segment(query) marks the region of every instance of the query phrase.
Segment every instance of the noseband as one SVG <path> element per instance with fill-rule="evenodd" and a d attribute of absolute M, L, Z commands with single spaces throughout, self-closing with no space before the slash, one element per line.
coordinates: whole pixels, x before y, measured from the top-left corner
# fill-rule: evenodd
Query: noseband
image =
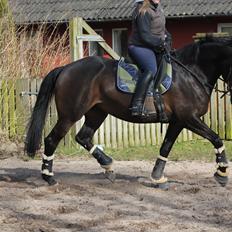
<path fill-rule="evenodd" d="M 228 73 L 226 78 L 223 78 L 219 77 L 219 79 L 227 84 L 227 88 L 226 92 L 225 90 L 219 90 L 216 86 L 215 91 L 218 92 L 223 93 L 221 97 L 219 98 L 222 98 L 229 93 L 230 93 L 231 101 L 231 105 L 232 103 L 232 79 L 230 82 L 229 79 L 231 75 L 232 77 L 232 67 L 230 64 L 229 72 L 230 73 Z"/>

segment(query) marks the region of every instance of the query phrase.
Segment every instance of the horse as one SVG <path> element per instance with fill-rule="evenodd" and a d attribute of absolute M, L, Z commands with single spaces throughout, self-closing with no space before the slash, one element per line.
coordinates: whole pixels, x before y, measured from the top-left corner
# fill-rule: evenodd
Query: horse
<path fill-rule="evenodd" d="M 126 121 L 134 123 L 159 123 L 158 113 L 151 116 L 132 116 L 129 108 L 132 95 L 121 92 L 116 88 L 115 81 L 118 61 L 95 56 L 84 58 L 61 67 L 56 68 L 47 75 L 42 82 L 27 130 L 25 146 L 25 150 L 29 156 L 34 157 L 41 144 L 42 131 L 46 120 L 46 113 L 51 99 L 54 94 L 58 117 L 58 119 L 54 127 L 44 140 L 44 153 L 42 157 L 42 178 L 50 185 L 57 184 L 52 170 L 53 166 L 54 152 L 59 142 L 66 134 L 73 124 L 85 116 L 84 124 L 75 137 L 76 142 L 85 148 L 98 162 L 107 173 L 113 173 L 112 165 L 113 159 L 97 146 L 93 144 L 92 139 L 95 132 L 100 126 L 109 114 Z M 232 37 L 218 38 L 207 36 L 205 38 L 187 45 L 175 51 L 172 55 L 173 81 L 170 89 L 162 96 L 164 104 L 164 109 L 168 119 L 168 128 L 157 158 L 151 174 L 151 178 L 152 182 L 160 186 L 168 183 L 168 179 L 164 175 L 165 166 L 168 160 L 168 156 L 174 143 L 181 131 L 185 128 L 210 141 L 214 147 L 215 151 L 217 168 L 214 177 L 221 186 L 225 186 L 228 181 L 228 163 L 223 142 L 220 137 L 203 122 L 200 118 L 207 112 L 211 94 L 218 79 L 221 76 L 228 87 L 228 92 L 232 93 Z M 146 104 L 150 106 L 154 102 L 150 99 Z M 147 96 L 148 100 L 153 97 Z"/>

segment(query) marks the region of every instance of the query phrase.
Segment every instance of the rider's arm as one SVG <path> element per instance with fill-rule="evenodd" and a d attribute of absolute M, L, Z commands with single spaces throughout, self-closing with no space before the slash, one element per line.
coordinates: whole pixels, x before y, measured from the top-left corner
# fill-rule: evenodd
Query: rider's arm
<path fill-rule="evenodd" d="M 163 42 L 162 39 L 151 34 L 151 17 L 148 12 L 143 13 L 145 14 L 141 13 L 137 16 L 136 22 L 137 20 L 137 25 L 140 36 L 145 45 L 156 51 L 157 50 L 159 50 L 162 45 L 163 47 L 164 41 Z"/>

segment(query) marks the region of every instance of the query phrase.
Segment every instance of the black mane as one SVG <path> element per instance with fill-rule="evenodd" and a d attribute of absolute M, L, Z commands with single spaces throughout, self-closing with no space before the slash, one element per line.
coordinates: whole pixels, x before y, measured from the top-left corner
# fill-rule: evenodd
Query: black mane
<path fill-rule="evenodd" d="M 227 46 L 232 46 L 232 36 L 217 37 L 210 35 L 208 35 L 204 37 L 199 39 L 199 43 L 217 43 Z"/>
<path fill-rule="evenodd" d="M 231 36 L 221 37 L 215 37 L 211 35 L 208 35 L 204 37 L 197 40 L 199 41 L 194 42 L 183 47 L 175 51 L 173 54 L 178 59 L 185 64 L 190 64 L 195 62 L 199 51 L 199 47 L 203 44 L 210 43 L 217 43 L 226 46 L 232 46 L 232 38 Z"/>
<path fill-rule="evenodd" d="M 189 44 L 175 51 L 172 55 L 173 55 L 181 62 L 185 64 L 189 64 L 194 63 L 196 58 L 199 46 L 199 43 L 194 42 L 194 43 Z"/>

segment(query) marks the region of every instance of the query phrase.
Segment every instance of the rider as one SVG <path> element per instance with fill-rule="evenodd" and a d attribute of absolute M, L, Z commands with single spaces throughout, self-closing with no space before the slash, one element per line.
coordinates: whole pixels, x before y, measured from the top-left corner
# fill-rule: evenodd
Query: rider
<path fill-rule="evenodd" d="M 166 32 L 165 24 L 166 22 L 163 10 L 160 4 L 160 0 L 136 0 L 137 5 L 134 11 L 133 15 L 132 28 L 132 32 L 131 36 L 129 40 L 129 45 L 128 50 L 129 54 L 134 61 L 139 67 L 141 71 L 141 75 L 137 83 L 134 95 L 132 99 L 131 108 L 130 108 L 133 116 L 144 115 L 150 115 L 154 112 L 148 112 L 148 110 L 144 109 L 144 103 L 147 91 L 151 82 L 155 76 L 157 71 L 157 55 L 165 50 L 165 44 Z"/>

